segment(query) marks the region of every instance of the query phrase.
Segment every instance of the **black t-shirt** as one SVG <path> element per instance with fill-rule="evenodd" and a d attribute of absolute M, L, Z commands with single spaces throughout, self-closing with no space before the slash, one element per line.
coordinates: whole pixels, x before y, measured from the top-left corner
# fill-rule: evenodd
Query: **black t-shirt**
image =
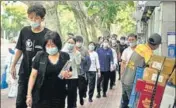
<path fill-rule="evenodd" d="M 60 55 L 60 57 L 57 63 L 56 64 L 52 64 L 48 58 L 47 62 L 48 62 L 47 64 L 45 76 L 42 87 L 41 86 L 40 93 L 40 99 L 43 100 L 54 99 L 52 98 L 57 99 L 63 99 L 65 97 L 66 93 L 66 80 L 58 78 L 58 76 L 60 73 L 67 60 L 71 59 L 70 58 L 68 54 L 63 52 L 61 52 Z M 38 58 L 35 58 L 33 62 L 33 68 L 37 70 L 39 70 L 39 63 L 37 61 Z"/>
<path fill-rule="evenodd" d="M 27 77 L 29 76 L 32 68 L 32 60 L 34 56 L 35 56 L 37 52 L 42 50 L 42 46 L 44 42 L 44 36 L 49 29 L 45 28 L 44 29 L 44 30 L 39 33 L 36 33 L 32 32 L 31 27 L 32 26 L 27 26 L 25 27 L 21 30 L 19 38 L 17 43 L 16 48 L 22 51 L 23 55 L 23 57 L 19 72 L 19 74 L 23 74 L 28 76 Z"/>
<path fill-rule="evenodd" d="M 120 53 L 122 54 L 124 50 L 128 47 L 126 44 L 122 45 L 120 43 Z"/>

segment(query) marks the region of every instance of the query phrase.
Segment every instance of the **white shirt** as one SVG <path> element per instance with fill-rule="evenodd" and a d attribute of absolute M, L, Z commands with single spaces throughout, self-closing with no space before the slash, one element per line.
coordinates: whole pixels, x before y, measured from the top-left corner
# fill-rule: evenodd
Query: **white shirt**
<path fill-rule="evenodd" d="M 116 70 L 116 66 L 118 62 L 117 58 L 117 54 L 115 50 L 112 48 L 111 48 L 113 56 L 114 63 L 112 64 L 111 65 L 111 71 L 112 71 Z"/>
<path fill-rule="evenodd" d="M 129 47 L 125 49 L 122 54 L 121 59 L 126 62 L 126 65 L 128 63 L 133 52 L 134 52 L 131 47 Z"/>
<path fill-rule="evenodd" d="M 116 51 L 112 48 L 111 49 L 113 54 L 114 64 L 115 65 L 117 65 L 118 61 L 117 59 L 117 55 Z"/>
<path fill-rule="evenodd" d="M 97 52 L 93 51 L 94 52 L 89 52 L 91 63 L 89 70 L 90 71 L 98 71 L 96 70 L 101 68 L 100 67 L 99 60 Z"/>

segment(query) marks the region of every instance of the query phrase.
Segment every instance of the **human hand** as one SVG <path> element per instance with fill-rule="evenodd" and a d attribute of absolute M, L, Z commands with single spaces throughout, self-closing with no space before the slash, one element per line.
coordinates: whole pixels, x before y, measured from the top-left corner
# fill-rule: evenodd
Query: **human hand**
<path fill-rule="evenodd" d="M 26 103 L 27 107 L 32 107 L 32 96 L 27 96 L 26 99 Z"/>
<path fill-rule="evenodd" d="M 99 71 L 98 73 L 98 78 L 102 77 L 101 76 L 101 73 Z"/>
<path fill-rule="evenodd" d="M 16 74 L 16 67 L 12 65 L 10 71 L 11 75 L 13 79 L 17 79 Z"/>
<path fill-rule="evenodd" d="M 63 78 L 63 79 L 67 79 L 71 77 L 72 76 L 72 72 L 68 71 L 63 71 L 62 70 L 61 75 Z"/>

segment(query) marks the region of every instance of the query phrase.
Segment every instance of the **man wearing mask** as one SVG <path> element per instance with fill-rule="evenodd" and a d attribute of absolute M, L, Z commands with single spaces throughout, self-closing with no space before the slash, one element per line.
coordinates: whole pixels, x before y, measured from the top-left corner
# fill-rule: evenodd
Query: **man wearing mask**
<path fill-rule="evenodd" d="M 126 39 L 123 35 L 120 39 L 120 55 L 118 59 L 119 61 L 119 81 L 121 78 L 121 72 L 120 74 L 121 70 L 121 63 L 122 59 L 121 61 L 121 56 L 124 50 L 128 47 L 126 43 L 125 45 L 125 39 Z"/>
<path fill-rule="evenodd" d="M 101 47 L 104 39 L 101 35 L 99 38 L 98 36 L 98 43 L 96 45 L 95 51 L 96 50 Z"/>
<path fill-rule="evenodd" d="M 103 43 L 103 47 L 99 48 L 97 51 L 99 57 L 100 67 L 101 76 L 97 79 L 97 89 L 98 95 L 97 93 L 97 98 L 100 98 L 101 96 L 100 92 L 101 90 L 101 84 L 102 82 L 103 93 L 103 97 L 106 97 L 106 95 L 108 84 L 110 73 L 110 69 L 111 65 L 114 65 L 113 56 L 113 54 L 111 48 L 109 48 L 109 40 L 107 39 L 105 39 Z"/>
<path fill-rule="evenodd" d="M 130 46 L 123 51 L 121 58 L 122 62 L 121 63 L 121 75 L 122 75 L 129 60 L 133 52 L 137 45 L 137 36 L 134 34 L 130 34 L 128 37 L 128 42 Z"/>
<path fill-rule="evenodd" d="M 119 60 L 118 57 L 119 59 L 120 53 L 120 46 L 117 40 L 116 41 L 117 36 L 118 35 L 114 34 L 112 36 L 111 44 L 113 49 L 116 51 L 117 55 L 116 54 L 117 60 Z M 119 63 L 117 62 L 116 70 L 117 72 L 118 71 L 119 74 L 119 80 L 120 78 L 120 73 L 118 70 L 119 67 Z M 116 76 L 116 72 L 115 73 L 114 83 L 113 83 L 115 86 Z"/>
<path fill-rule="evenodd" d="M 83 97 L 86 97 L 87 83 L 86 78 L 87 80 L 86 73 L 83 68 L 84 62 L 86 59 L 85 59 L 88 54 L 88 50 L 86 50 L 83 46 L 83 40 L 82 36 L 77 36 L 75 37 L 76 39 L 76 50 L 78 50 L 81 54 L 81 65 L 77 68 L 79 69 L 78 72 L 78 86 L 79 92 L 80 104 L 83 105 L 84 103 Z"/>
<path fill-rule="evenodd" d="M 153 50 L 156 50 L 159 46 L 160 45 L 162 40 L 160 35 L 156 33 L 152 34 L 149 38 L 147 43 L 145 44 L 141 44 L 137 46 L 132 54 L 123 74 L 121 82 L 122 82 L 122 99 L 121 108 L 128 108 L 128 105 L 131 93 L 133 86 L 134 81 L 136 72 L 136 68 L 139 67 L 145 68 L 146 66 L 146 65 L 153 54 Z"/>
<path fill-rule="evenodd" d="M 44 36 L 49 30 L 41 25 L 42 21 L 44 21 L 44 17 L 46 13 L 46 12 L 45 8 L 41 5 L 40 4 L 37 4 L 30 6 L 27 11 L 28 17 L 32 25 L 24 27 L 20 32 L 20 34 L 16 47 L 17 50 L 14 57 L 11 67 L 11 73 L 13 78 L 16 79 L 16 65 L 22 54 L 23 56 L 23 57 L 19 72 L 18 91 L 16 102 L 16 108 L 26 108 L 26 101 L 25 103 L 27 92 L 27 88 L 30 72 L 31 74 L 32 64 L 32 60 L 38 51 L 42 50 L 42 46 L 44 42 Z"/>

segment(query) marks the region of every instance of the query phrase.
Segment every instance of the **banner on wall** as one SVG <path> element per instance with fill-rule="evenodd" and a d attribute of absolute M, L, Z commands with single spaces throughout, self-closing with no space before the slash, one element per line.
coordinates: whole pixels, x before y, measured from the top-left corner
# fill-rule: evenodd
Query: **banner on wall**
<path fill-rule="evenodd" d="M 175 58 L 176 56 L 176 32 L 169 32 L 167 33 L 168 39 L 168 57 Z"/>

